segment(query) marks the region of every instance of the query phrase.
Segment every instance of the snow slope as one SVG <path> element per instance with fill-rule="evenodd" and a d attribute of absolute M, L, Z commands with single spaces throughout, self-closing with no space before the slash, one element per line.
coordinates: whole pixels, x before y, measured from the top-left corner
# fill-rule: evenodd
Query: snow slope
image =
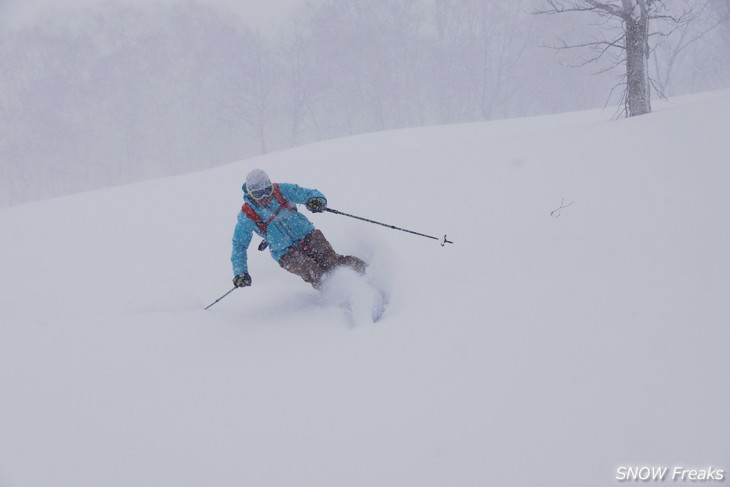
<path fill-rule="evenodd" d="M 647 465 L 730 468 L 730 395 L 727 384 L 730 309 L 729 136 L 730 91 L 660 107 L 653 115 L 608 122 L 606 113 L 587 112 L 476 124 L 413 129 L 344 138 L 272 154 L 204 172 L 115 188 L 0 210 L 3 239 L 0 267 L 0 487 L 367 486 L 614 485 L 618 466 Z M 333 208 L 437 236 L 447 233 L 454 245 L 442 247 L 435 241 L 332 214 L 311 216 L 338 250 L 367 258 L 394 300 L 381 322 L 349 326 L 345 314 L 251 246 L 250 263 L 254 286 L 235 292 L 206 312 L 202 308 L 230 289 L 230 241 L 246 172 L 256 166 L 267 170 L 273 179 L 322 189 Z"/>

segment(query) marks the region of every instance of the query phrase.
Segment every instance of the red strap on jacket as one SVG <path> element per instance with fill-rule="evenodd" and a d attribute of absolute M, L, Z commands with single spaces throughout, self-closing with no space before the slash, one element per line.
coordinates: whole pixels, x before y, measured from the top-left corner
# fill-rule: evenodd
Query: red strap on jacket
<path fill-rule="evenodd" d="M 276 200 L 279 204 L 279 207 L 269 219 L 265 222 L 257 212 L 246 202 L 242 207 L 242 212 L 246 214 L 257 226 L 262 235 L 266 234 L 268 225 L 279 213 L 283 209 L 291 211 L 296 211 L 296 206 L 292 204 L 284 198 L 278 185 L 279 184 L 273 184 L 273 194 Z"/>

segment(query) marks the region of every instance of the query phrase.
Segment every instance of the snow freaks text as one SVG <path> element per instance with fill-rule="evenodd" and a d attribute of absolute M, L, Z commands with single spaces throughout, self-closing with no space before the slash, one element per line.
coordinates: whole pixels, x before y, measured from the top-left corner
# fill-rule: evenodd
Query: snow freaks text
<path fill-rule="evenodd" d="M 675 482 L 679 481 L 692 482 L 724 482 L 726 478 L 726 470 L 713 467 L 699 468 L 687 468 L 679 466 L 675 467 L 621 466 L 617 468 L 616 480 L 623 482 L 634 481 L 646 482 L 671 480 Z"/>

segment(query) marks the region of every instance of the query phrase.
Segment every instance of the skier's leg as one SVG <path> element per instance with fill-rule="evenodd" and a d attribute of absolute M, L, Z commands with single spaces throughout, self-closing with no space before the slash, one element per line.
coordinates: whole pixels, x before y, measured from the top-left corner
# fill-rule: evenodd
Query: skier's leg
<path fill-rule="evenodd" d="M 319 289 L 322 277 L 327 271 L 321 266 L 313 258 L 308 256 L 302 250 L 291 250 L 278 260 L 281 267 L 290 272 L 301 277 L 304 281 L 311 284 L 315 289 Z"/>
<path fill-rule="evenodd" d="M 368 266 L 366 262 L 359 258 L 355 256 L 349 255 L 338 255 L 338 265 L 346 266 L 351 268 L 361 274 L 364 274 Z"/>
<path fill-rule="evenodd" d="M 322 267 L 328 272 L 339 266 L 346 266 L 351 268 L 360 273 L 364 273 L 367 265 L 364 261 L 354 256 L 337 254 L 331 245 L 320 230 L 314 230 L 308 234 L 304 241 L 304 247 L 306 252 Z"/>

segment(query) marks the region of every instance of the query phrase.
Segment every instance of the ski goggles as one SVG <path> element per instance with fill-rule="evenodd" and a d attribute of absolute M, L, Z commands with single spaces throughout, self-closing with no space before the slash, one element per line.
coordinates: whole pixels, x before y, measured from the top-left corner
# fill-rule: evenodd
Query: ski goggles
<path fill-rule="evenodd" d="M 272 195 L 273 191 L 273 187 L 274 186 L 270 185 L 262 188 L 249 189 L 249 195 L 253 198 L 257 200 L 267 197 Z"/>

